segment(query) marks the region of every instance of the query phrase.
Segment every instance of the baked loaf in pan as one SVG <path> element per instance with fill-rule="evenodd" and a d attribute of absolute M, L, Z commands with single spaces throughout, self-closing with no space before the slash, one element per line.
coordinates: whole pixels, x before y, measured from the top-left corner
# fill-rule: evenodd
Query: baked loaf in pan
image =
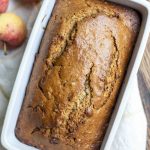
<path fill-rule="evenodd" d="M 126 72 L 130 57 L 131 57 L 135 42 L 140 26 L 140 18 L 138 14 L 135 10 L 115 4 L 98 0 L 57 0 L 50 20 L 38 54 L 37 55 L 32 74 L 28 86 L 16 128 L 16 135 L 20 141 L 38 148 L 42 150 L 92 150 L 99 149 L 106 131 L 112 112 L 116 102 L 118 93 Z"/>

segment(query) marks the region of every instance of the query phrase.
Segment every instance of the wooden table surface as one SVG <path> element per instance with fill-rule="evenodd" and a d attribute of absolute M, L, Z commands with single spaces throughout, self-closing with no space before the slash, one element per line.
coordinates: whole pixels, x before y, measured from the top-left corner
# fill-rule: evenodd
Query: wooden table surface
<path fill-rule="evenodd" d="M 140 93 L 142 100 L 143 104 L 147 119 L 148 123 L 148 128 L 147 133 L 148 131 L 147 140 L 147 150 L 150 150 L 150 35 L 149 38 L 146 49 L 144 55 L 141 65 L 141 66 L 138 73 L 138 83 L 140 91 Z M 150 0 L 147 0 L 149 1 L 150 1 Z"/>
<path fill-rule="evenodd" d="M 147 119 L 148 123 L 148 128 L 147 145 L 147 150 L 150 150 L 150 35 L 149 37 L 149 41 L 148 41 L 146 49 L 144 55 L 141 65 L 141 66 L 138 73 L 138 83 L 139 87 L 142 100 L 143 104 Z"/>

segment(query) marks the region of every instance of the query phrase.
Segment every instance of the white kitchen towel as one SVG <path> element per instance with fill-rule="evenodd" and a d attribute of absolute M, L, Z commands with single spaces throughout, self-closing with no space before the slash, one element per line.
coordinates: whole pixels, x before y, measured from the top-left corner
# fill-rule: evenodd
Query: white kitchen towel
<path fill-rule="evenodd" d="M 142 104 L 138 87 L 138 83 L 137 78 L 136 76 L 133 82 L 134 82 L 134 84 L 133 89 L 132 89 L 130 97 L 128 101 L 128 103 L 119 127 L 113 143 L 111 149 L 112 150 L 146 150 L 146 146 L 147 130 L 147 123 L 144 111 Z"/>
<path fill-rule="evenodd" d="M 111 150 L 145 150 L 146 148 L 146 141 L 147 125 L 145 116 L 141 102 L 141 101 L 138 88 L 137 79 L 138 78 L 135 78 L 133 91 L 131 92 L 132 94 L 129 99 L 128 103 L 118 130 L 111 148 Z M 1 129 L 4 119 L 5 113 L 9 99 L 13 86 L 15 79 L 20 63 L 25 47 L 26 43 L 24 43 L 21 47 L 14 51 L 9 52 L 8 56 L 4 56 L 2 51 L 0 51 L 0 131 L 1 133 Z M 22 6 L 20 2 L 15 0 L 11 0 L 10 3 L 9 7 L 9 11 L 12 11 L 21 16 L 26 21 L 28 30 L 28 35 L 30 34 L 32 27 L 40 6 L 40 4 L 36 5 L 33 8 L 33 5 L 26 5 Z M 0 144 L 0 150 L 3 150 L 2 146 Z"/>

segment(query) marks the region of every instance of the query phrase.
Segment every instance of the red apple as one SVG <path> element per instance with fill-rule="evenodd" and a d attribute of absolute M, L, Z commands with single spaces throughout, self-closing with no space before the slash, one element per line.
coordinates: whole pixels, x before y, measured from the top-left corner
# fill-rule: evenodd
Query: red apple
<path fill-rule="evenodd" d="M 0 13 L 2 13 L 6 11 L 8 6 L 9 0 L 0 0 Z"/>
<path fill-rule="evenodd" d="M 4 42 L 5 43 L 9 46 L 16 47 L 21 45 L 25 39 L 27 34 L 27 31 L 26 26 L 23 20 L 18 16 L 12 13 L 2 13 L 4 14 L 0 14 L 0 41 Z"/>

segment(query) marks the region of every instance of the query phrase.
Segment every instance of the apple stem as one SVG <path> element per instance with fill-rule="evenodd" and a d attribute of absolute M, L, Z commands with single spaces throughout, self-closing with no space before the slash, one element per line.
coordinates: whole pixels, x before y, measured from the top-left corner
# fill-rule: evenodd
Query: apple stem
<path fill-rule="evenodd" d="M 7 46 L 5 42 L 4 43 L 4 54 L 7 55 L 8 54 L 7 51 Z"/>

